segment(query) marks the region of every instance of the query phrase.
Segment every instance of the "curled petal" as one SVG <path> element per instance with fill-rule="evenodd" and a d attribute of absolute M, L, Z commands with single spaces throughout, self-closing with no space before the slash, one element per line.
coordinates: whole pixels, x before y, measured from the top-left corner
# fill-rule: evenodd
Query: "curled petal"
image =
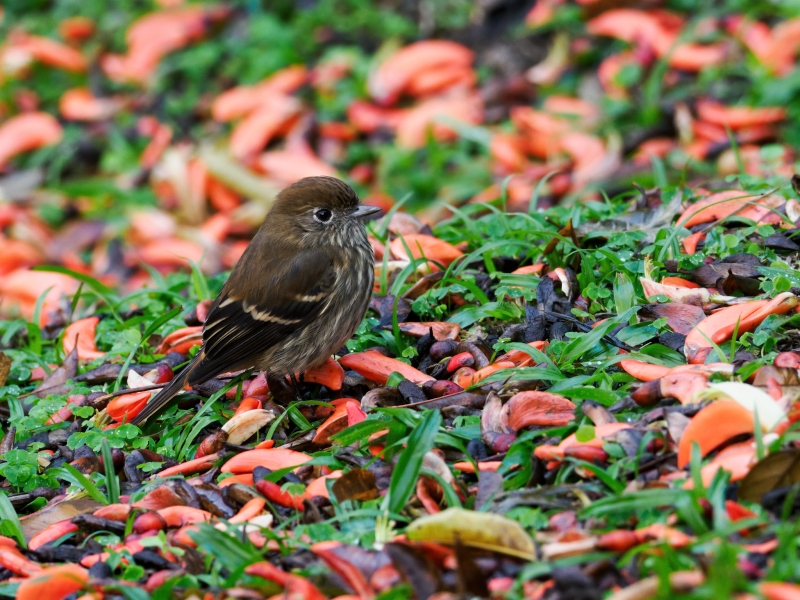
<path fill-rule="evenodd" d="M 100 351 L 95 344 L 95 339 L 96 329 L 99 322 L 99 317 L 89 317 L 71 323 L 66 329 L 63 336 L 63 348 L 65 353 L 68 354 L 77 347 L 78 353 L 78 358 L 82 360 L 91 360 L 105 356 L 105 352 Z"/>
<path fill-rule="evenodd" d="M 75 564 L 66 564 L 58 566 L 49 567 L 22 582 L 18 588 L 16 598 L 20 600 L 41 600 L 45 597 L 49 600 L 60 600 L 81 590 L 87 583 L 89 579 L 89 574 L 87 570 Z"/>
<path fill-rule="evenodd" d="M 678 452 L 678 466 L 684 468 L 690 461 L 693 444 L 699 445 L 701 456 L 704 456 L 725 442 L 739 435 L 754 433 L 754 417 L 752 413 L 733 400 L 719 400 L 705 407 L 694 416 L 684 431 L 679 443 Z"/>
<path fill-rule="evenodd" d="M 518 392 L 505 404 L 501 413 L 501 424 L 517 431 L 525 427 L 533 426 L 554 427 L 566 425 L 574 419 L 575 405 L 570 401 L 554 393 L 533 391 Z"/>
<path fill-rule="evenodd" d="M 423 373 L 407 364 L 395 359 L 387 357 L 375 351 L 370 351 L 348 354 L 339 359 L 340 364 L 346 369 L 353 370 L 366 378 L 381 384 L 385 384 L 391 374 L 397 372 L 410 381 L 419 384 L 429 381 L 434 381 L 434 378 Z"/>
<path fill-rule="evenodd" d="M 57 120 L 51 115 L 41 112 L 30 112 L 11 117 L 0 126 L 0 168 L 5 167 L 10 160 L 19 154 L 58 143 L 62 139 L 63 131 Z"/>
<path fill-rule="evenodd" d="M 289 467 L 297 467 L 312 459 L 312 457 L 301 452 L 283 448 L 272 448 L 247 451 L 237 455 L 223 465 L 221 471 L 225 473 L 242 474 L 252 473 L 256 466 L 262 466 L 272 470 L 277 470 Z"/>

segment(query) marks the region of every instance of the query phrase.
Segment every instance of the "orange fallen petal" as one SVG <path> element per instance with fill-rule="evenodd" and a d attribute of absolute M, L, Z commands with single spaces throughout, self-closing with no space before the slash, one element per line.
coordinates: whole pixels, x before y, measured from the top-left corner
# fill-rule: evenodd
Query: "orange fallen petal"
<path fill-rule="evenodd" d="M 678 466 L 683 469 L 690 461 L 693 444 L 699 444 L 701 456 L 704 456 L 725 442 L 739 435 L 754 433 L 754 414 L 736 402 L 731 400 L 718 400 L 705 407 L 694 416 L 684 431 L 678 446 Z"/>
<path fill-rule="evenodd" d="M 312 459 L 312 457 L 304 453 L 282 448 L 272 448 L 246 451 L 235 456 L 223 465 L 221 469 L 223 473 L 245 474 L 251 473 L 256 466 L 263 466 L 273 471 L 291 467 L 297 467 Z"/>
<path fill-rule="evenodd" d="M 441 264 L 446 267 L 464 254 L 451 244 L 432 236 L 423 234 L 405 234 L 394 239 L 389 245 L 392 254 L 399 259 L 415 259 L 424 258 Z"/>
<path fill-rule="evenodd" d="M 527 274 L 541 275 L 545 270 L 547 266 L 543 263 L 534 263 L 536 264 L 521 267 L 511 272 L 512 275 L 529 275 Z"/>
<path fill-rule="evenodd" d="M 404 362 L 385 356 L 373 350 L 363 352 L 348 354 L 339 359 L 340 364 L 347 370 L 353 370 L 368 379 L 384 385 L 392 373 L 398 372 L 406 379 L 418 384 L 428 381 L 434 381 L 434 378 L 425 374 Z"/>
<path fill-rule="evenodd" d="M 243 117 L 263 106 L 267 105 L 279 95 L 285 96 L 293 92 L 307 80 L 308 72 L 304 65 L 293 65 L 280 70 L 260 83 L 252 86 L 239 86 L 222 93 L 214 101 L 211 108 L 212 116 L 217 121 L 226 122 Z"/>
<path fill-rule="evenodd" d="M 670 369 L 659 365 L 655 365 L 632 359 L 625 359 L 618 363 L 623 370 L 638 380 L 647 382 L 656 380 L 667 375 Z"/>
<path fill-rule="evenodd" d="M 684 348 L 686 356 L 690 363 L 703 363 L 713 348 L 711 342 L 719 344 L 730 339 L 734 332 L 738 327 L 738 335 L 752 331 L 770 314 L 785 314 L 797 306 L 798 301 L 796 296 L 789 292 L 783 292 L 770 301 L 764 300 L 754 301 L 728 307 L 721 310 L 707 317 L 696 326 L 687 336 Z"/>
<path fill-rule="evenodd" d="M 775 196 L 766 196 L 752 195 L 739 190 L 725 190 L 711 195 L 691 205 L 678 219 L 677 225 L 688 228 L 701 224 L 720 220 L 738 213 L 747 207 L 753 204 L 776 207 L 785 202 L 782 198 Z M 769 208 L 764 208 L 765 215 L 770 213 Z"/>
<path fill-rule="evenodd" d="M 697 72 L 707 67 L 719 65 L 725 60 L 728 54 L 728 48 L 726 44 L 720 43 L 707 45 L 693 44 L 681 44 L 666 53 L 668 65 L 674 68 L 692 72 Z"/>
<path fill-rule="evenodd" d="M 605 442 L 605 438 L 611 437 L 622 430 L 632 428 L 628 423 L 611 422 L 595 426 L 595 438 L 586 442 L 578 442 L 576 434 L 572 434 L 566 438 L 557 446 L 551 446 L 543 445 L 536 448 L 534 452 L 535 456 L 543 460 L 550 461 L 560 461 L 564 459 L 566 449 L 582 446 L 593 448 L 601 449 Z"/>
<path fill-rule="evenodd" d="M 16 548 L 16 541 L 3 537 L 0 546 L 0 566 L 10 571 L 15 574 L 25 577 L 33 576 L 41 572 L 43 569 L 41 565 L 23 556 Z"/>
<path fill-rule="evenodd" d="M 598 78 L 607 95 L 612 98 L 622 100 L 627 98 L 629 94 L 625 86 L 620 84 L 618 78 L 623 69 L 628 66 L 639 66 L 642 62 L 633 51 L 623 51 L 603 59 L 597 69 Z M 662 156 L 676 146 L 674 140 L 670 139 L 668 144 L 650 145 L 646 147 L 647 141 L 640 146 L 638 152 L 648 156 Z M 649 158 L 641 162 L 646 164 L 650 162 Z"/>
<path fill-rule="evenodd" d="M 646 12 L 638 9 L 621 8 L 607 10 L 587 23 L 587 31 L 592 34 L 613 37 L 633 44 L 643 42 L 649 45 L 658 57 L 665 58 L 671 67 L 694 72 L 721 63 L 727 56 L 727 47 L 723 44 L 702 45 L 687 43 L 675 45 L 679 32 L 662 18 L 664 13 Z M 680 28 L 681 24 L 676 18 L 675 25 Z"/>
<path fill-rule="evenodd" d="M 340 577 L 357 594 L 354 598 L 360 600 L 370 600 L 376 596 L 363 572 L 352 562 L 332 549 L 339 545 L 328 542 L 321 542 L 311 546 L 311 551 L 323 560 L 331 571 Z"/>
<path fill-rule="evenodd" d="M 692 543 L 693 538 L 679 530 L 660 523 L 655 523 L 651 525 L 637 529 L 634 531 L 641 544 L 653 540 L 662 541 L 668 543 L 671 547 L 676 548 L 683 547 Z"/>
<path fill-rule="evenodd" d="M 303 497 L 299 495 L 294 495 L 282 490 L 278 484 L 264 479 L 254 483 L 256 488 L 265 498 L 271 502 L 287 508 L 292 508 L 299 511 L 303 509 Z"/>
<path fill-rule="evenodd" d="M 62 139 L 63 131 L 57 120 L 49 114 L 41 112 L 28 112 L 10 118 L 0 125 L 0 168 L 5 167 L 10 160 L 19 154 L 58 143 Z"/>
<path fill-rule="evenodd" d="M 516 394 L 504 405 L 500 415 L 501 424 L 515 431 L 531 426 L 554 427 L 566 425 L 574 419 L 575 404 L 563 397 L 553 393 L 534 391 L 524 391 Z"/>
<path fill-rule="evenodd" d="M 351 103 L 347 109 L 347 116 L 348 120 L 355 128 L 364 133 L 370 134 L 381 128 L 395 130 L 407 111 L 404 109 L 392 109 L 379 107 L 366 102 L 357 100 Z"/>
<path fill-rule="evenodd" d="M 476 385 L 493 374 L 499 371 L 516 367 L 517 366 L 514 362 L 508 361 L 503 361 L 499 362 L 496 362 L 472 373 L 466 374 L 462 376 L 456 376 L 454 382 L 461 387 L 465 388 Z"/>
<path fill-rule="evenodd" d="M 113 99 L 95 97 L 88 88 L 75 88 L 65 91 L 59 100 L 59 111 L 65 119 L 83 121 L 102 121 L 110 118 L 119 110 L 120 104 Z"/>
<path fill-rule="evenodd" d="M 219 454 L 211 454 L 182 463 L 165 469 L 159 472 L 157 476 L 165 478 L 176 475 L 187 475 L 204 472 L 210 469 L 219 458 Z"/>
<path fill-rule="evenodd" d="M 142 167 L 148 169 L 154 167 L 170 144 L 173 134 L 172 128 L 168 125 L 160 124 L 160 122 L 151 134 L 151 139 L 140 156 L 139 163 Z"/>
<path fill-rule="evenodd" d="M 31 550 L 35 550 L 68 534 L 73 532 L 78 531 L 78 526 L 74 524 L 68 519 L 51 524 L 30 539 L 28 546 Z"/>
<path fill-rule="evenodd" d="M 285 587 L 285 593 L 282 597 L 300 600 L 326 600 L 326 596 L 319 591 L 308 579 L 287 573 L 269 562 L 262 562 L 253 564 L 245 568 L 245 573 L 249 575 L 256 576 L 278 584 Z"/>
<path fill-rule="evenodd" d="M 767 600 L 800 600 L 800 585 L 794 584 L 795 583 L 770 581 L 768 582 L 762 582 L 758 584 L 758 592 Z"/>
<path fill-rule="evenodd" d="M 67 404 L 56 411 L 45 421 L 45 425 L 49 425 L 57 423 L 61 423 L 72 420 L 74 416 L 72 410 L 73 407 L 79 406 L 83 406 L 86 400 L 85 395 L 70 395 L 67 400 Z"/>
<path fill-rule="evenodd" d="M 701 287 L 697 284 L 691 281 L 678 277 L 664 277 L 661 281 L 662 284 L 695 289 Z"/>
<path fill-rule="evenodd" d="M 114 521 L 122 522 L 126 522 L 131 512 L 135 507 L 129 504 L 114 503 L 104 506 L 94 511 L 93 516 Z"/>
<path fill-rule="evenodd" d="M 479 95 L 473 94 L 466 94 L 450 97 L 436 97 L 423 102 L 404 112 L 397 123 L 396 140 L 398 145 L 408 148 L 418 148 L 424 145 L 427 139 L 428 130 L 431 130 L 434 138 L 438 141 L 447 141 L 455 139 L 457 135 L 456 131 L 444 123 L 445 119 L 465 124 L 478 125 L 483 122 L 483 103 Z"/>
<path fill-rule="evenodd" d="M 728 107 L 711 100 L 697 100 L 696 106 L 698 117 L 705 122 L 736 130 L 746 127 L 782 122 L 787 116 L 787 111 L 785 107 L 764 107 L 760 108 L 746 107 Z"/>
<path fill-rule="evenodd" d="M 324 445 L 329 444 L 332 436 L 342 431 L 350 425 L 348 417 L 348 406 L 353 403 L 360 411 L 358 400 L 347 398 L 343 402 L 338 405 L 334 411 L 317 429 L 316 435 L 313 440 L 313 444 Z"/>
<path fill-rule="evenodd" d="M 100 351 L 95 344 L 95 339 L 96 329 L 99 322 L 99 317 L 89 317 L 71 323 L 65 330 L 63 336 L 63 349 L 66 355 L 77 347 L 78 353 L 78 358 L 82 360 L 91 360 L 105 356 L 105 352 Z"/>
<path fill-rule="evenodd" d="M 178 329 L 171 333 L 164 338 L 158 348 L 156 353 L 165 354 L 171 351 L 175 351 L 174 348 L 189 341 L 193 342 L 193 345 L 202 345 L 202 334 L 203 326 L 191 326 Z"/>
<path fill-rule="evenodd" d="M 784 74 L 794 68 L 795 57 L 798 51 L 799 43 L 798 35 L 800 31 L 800 19 L 794 18 L 779 22 L 772 31 L 772 42 L 770 50 L 764 61 L 766 65 L 779 74 Z"/>
<path fill-rule="evenodd" d="M 656 17 L 642 10 L 622 8 L 606 11 L 586 24 L 587 32 L 593 35 L 613 37 L 633 44 L 639 39 L 643 40 L 652 45 L 660 54 L 667 51 L 672 44 L 674 37 L 669 35 L 661 25 Z"/>
<path fill-rule="evenodd" d="M 695 401 L 699 393 L 708 387 L 708 374 L 693 372 L 668 372 L 664 377 L 646 383 L 630 395 L 639 405 L 646 406 L 654 404 L 662 398 L 671 397 L 678 399 L 683 404 L 689 404 Z"/>
<path fill-rule="evenodd" d="M 243 505 L 237 514 L 229 519 L 229 523 L 244 523 L 257 516 L 262 512 L 267 502 L 262 498 L 253 498 Z"/>
<path fill-rule="evenodd" d="M 370 94 L 379 102 L 386 105 L 394 102 L 406 89 L 412 80 L 422 72 L 448 69 L 454 67 L 469 67 L 474 58 L 473 52 L 464 46 L 453 42 L 442 40 L 425 40 L 403 47 L 382 63 L 378 69 L 370 76 L 367 85 Z"/>
<path fill-rule="evenodd" d="M 521 350 L 514 350 L 499 356 L 495 360 L 496 363 L 508 361 L 513 362 L 516 366 L 520 366 L 530 360 L 532 358 L 528 353 Z M 538 350 L 543 352 L 548 345 L 550 343 L 546 341 L 536 341 L 526 344 Z"/>
<path fill-rule="evenodd" d="M 676 303 L 697 304 L 707 304 L 710 300 L 710 291 L 704 288 L 687 288 L 680 286 L 675 286 L 667 285 L 644 278 L 640 278 L 644 294 L 647 299 L 662 295 L 667 297 L 670 301 Z"/>
<path fill-rule="evenodd" d="M 316 383 L 324 386 L 332 391 L 336 391 L 341 390 L 344 380 L 344 371 L 338 362 L 329 357 L 326 362 L 319 366 L 309 369 L 303 373 L 303 382 Z"/>
<path fill-rule="evenodd" d="M 45 257 L 43 252 L 32 243 L 20 240 L 7 238 L 0 234 L 0 246 L 4 250 L 0 256 L 0 275 L 5 275 L 21 268 L 34 266 L 43 263 Z"/>
<path fill-rule="evenodd" d="M 630 359 L 624 360 L 618 364 L 627 372 L 641 381 L 649 382 L 673 374 L 685 373 L 689 372 L 702 374 L 708 376 L 714 373 L 720 373 L 731 374 L 733 371 L 733 366 L 728 363 L 723 363 L 719 362 L 706 364 L 695 364 L 680 365 L 670 368 L 664 367 Z"/>
<path fill-rule="evenodd" d="M 296 99 L 282 95 L 276 94 L 263 104 L 261 108 L 253 112 L 236 125 L 232 132 L 229 147 L 234 156 L 241 159 L 252 156 L 267 145 L 276 135 L 286 133 L 299 115 L 301 106 Z"/>
<path fill-rule="evenodd" d="M 104 55 L 101 60 L 101 66 L 108 77 L 116 81 L 144 84 L 153 76 L 161 60 L 164 56 L 201 38 L 205 33 L 210 25 L 227 17 L 231 9 L 217 4 L 206 6 L 186 6 L 152 12 L 136 20 L 127 30 L 126 37 L 128 52 L 124 55 Z"/>
<path fill-rule="evenodd" d="M 135 392 L 119 396 L 112 399 L 106 407 L 106 412 L 114 421 L 119 422 L 125 421 L 128 422 L 139 414 L 145 407 L 153 392 L 149 391 L 144 391 L 140 392 Z"/>
<path fill-rule="evenodd" d="M 338 470 L 313 480 L 306 488 L 303 497 L 307 499 L 310 499 L 316 496 L 321 496 L 325 498 L 329 498 L 329 495 L 326 482 L 331 479 L 337 479 L 342 476 L 342 471 Z"/>
<path fill-rule="evenodd" d="M 207 511 L 187 506 L 172 506 L 157 510 L 158 514 L 164 519 L 168 527 L 180 527 L 190 524 L 209 521 L 213 515 Z"/>
<path fill-rule="evenodd" d="M 180 506 L 186 503 L 179 495 L 166 485 L 160 485 L 146 494 L 142 499 L 132 504 L 133 508 L 138 508 L 157 511 L 161 509 L 173 506 Z"/>
<path fill-rule="evenodd" d="M 249 397 L 243 399 L 235 411 L 234 416 L 237 416 L 245 412 L 253 410 L 262 408 L 262 402 L 257 398 Z"/>
<path fill-rule="evenodd" d="M 64 44 L 48 38 L 15 31 L 10 37 L 11 46 L 17 51 L 27 53 L 34 59 L 46 65 L 76 73 L 84 72 L 88 63 L 79 51 Z"/>
<path fill-rule="evenodd" d="M 23 581 L 19 586 L 16 597 L 19 600 L 60 600 L 82 589 L 87 583 L 89 579 L 89 574 L 87 570 L 75 564 L 65 564 L 44 569 L 39 573 Z"/>
<path fill-rule="evenodd" d="M 207 183 L 207 192 L 209 201 L 212 207 L 218 211 L 227 213 L 238 207 L 241 203 L 239 195 L 232 190 L 213 178 L 209 177 Z"/>
<path fill-rule="evenodd" d="M 407 94 L 418 98 L 446 93 L 451 90 L 468 90 L 474 86 L 477 78 L 475 73 L 471 67 L 467 66 L 452 65 L 442 69 L 430 69 L 420 72 L 413 76 L 406 87 Z"/>
<path fill-rule="evenodd" d="M 254 484 L 254 479 L 252 473 L 234 475 L 223 480 L 218 484 L 218 487 L 223 488 L 229 486 L 229 485 L 240 484 L 251 486 L 255 485 Z"/>
<path fill-rule="evenodd" d="M 483 461 L 477 463 L 479 471 L 497 471 L 502 464 L 502 461 Z M 454 468 L 463 472 L 470 473 L 475 473 L 475 468 L 471 462 L 465 461 L 463 462 L 457 462 L 453 464 Z"/>
<path fill-rule="evenodd" d="M 95 23 L 91 18 L 80 16 L 66 18 L 58 24 L 58 31 L 60 36 L 67 41 L 75 43 L 81 42 L 92 36 L 95 30 Z"/>
<path fill-rule="evenodd" d="M 750 20 L 740 15 L 731 15 L 725 19 L 725 26 L 728 32 L 736 36 L 758 59 L 763 64 L 768 64 L 769 62 L 773 44 L 772 33 L 768 25 L 760 22 Z"/>
<path fill-rule="evenodd" d="M 683 239 L 682 242 L 686 254 L 690 255 L 694 255 L 700 242 L 704 241 L 706 237 L 706 233 L 701 231 L 690 235 Z"/>
<path fill-rule="evenodd" d="M 494 133 L 492 137 L 489 150 L 493 159 L 509 173 L 516 173 L 522 171 L 527 161 L 522 145 L 522 141 L 519 136 L 505 133 Z"/>
<path fill-rule="evenodd" d="M 719 470 L 727 471 L 730 475 L 730 481 L 735 482 L 744 479 L 756 461 L 755 445 L 751 440 L 729 446 L 720 451 L 709 463 L 701 468 L 701 478 L 704 486 L 710 485 Z M 684 489 L 693 489 L 694 481 L 689 478 L 684 485 Z"/>
<path fill-rule="evenodd" d="M 261 170 L 272 178 L 286 185 L 294 183 L 305 177 L 318 176 L 336 176 L 336 170 L 318 157 L 307 143 L 303 141 L 283 150 L 275 150 L 263 153 L 258 158 L 256 164 Z"/>

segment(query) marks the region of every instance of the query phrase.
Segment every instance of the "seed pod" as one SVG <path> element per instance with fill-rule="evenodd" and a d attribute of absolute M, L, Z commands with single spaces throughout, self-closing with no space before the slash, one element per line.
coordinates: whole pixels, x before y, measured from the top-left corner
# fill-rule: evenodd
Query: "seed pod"
<path fill-rule="evenodd" d="M 157 366 L 156 371 L 156 378 L 154 383 L 159 384 L 166 383 L 170 381 L 174 378 L 174 371 L 168 364 L 162 363 Z"/>
<path fill-rule="evenodd" d="M 452 340 L 442 340 L 434 343 L 431 347 L 429 354 L 433 362 L 438 362 L 445 358 L 454 354 L 458 344 Z"/>
<path fill-rule="evenodd" d="M 473 367 L 475 364 L 475 360 L 470 352 L 462 352 L 455 355 L 450 358 L 447 364 L 447 371 L 451 373 L 463 367 Z"/>
<path fill-rule="evenodd" d="M 259 408 L 246 411 L 237 414 L 228 421 L 222 428 L 222 433 L 226 433 L 228 442 L 234 444 L 241 444 L 250 438 L 258 431 L 273 421 L 276 417 L 275 413 L 269 410 Z M 222 446 L 220 441 L 220 450 Z"/>
<path fill-rule="evenodd" d="M 446 380 L 439 381 L 430 381 L 423 384 L 422 388 L 428 398 L 439 398 L 450 394 L 454 394 L 464 390 L 459 385 L 452 381 Z"/>
<path fill-rule="evenodd" d="M 219 452 L 223 447 L 223 443 L 228 440 L 228 433 L 222 429 L 220 429 L 213 433 L 208 435 L 200 444 L 195 454 L 195 458 L 201 458 Z"/>
<path fill-rule="evenodd" d="M 596 548 L 602 551 L 609 551 L 622 554 L 640 543 L 637 535 L 634 531 L 619 530 L 615 530 L 602 535 L 597 539 Z"/>

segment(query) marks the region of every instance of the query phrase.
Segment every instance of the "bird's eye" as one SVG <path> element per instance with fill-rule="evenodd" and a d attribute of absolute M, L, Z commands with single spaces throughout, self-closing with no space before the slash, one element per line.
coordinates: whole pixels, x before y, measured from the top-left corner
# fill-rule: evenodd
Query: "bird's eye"
<path fill-rule="evenodd" d="M 314 218 L 319 222 L 324 223 L 328 222 L 332 218 L 332 214 L 330 210 L 326 209 L 318 209 L 314 214 Z"/>

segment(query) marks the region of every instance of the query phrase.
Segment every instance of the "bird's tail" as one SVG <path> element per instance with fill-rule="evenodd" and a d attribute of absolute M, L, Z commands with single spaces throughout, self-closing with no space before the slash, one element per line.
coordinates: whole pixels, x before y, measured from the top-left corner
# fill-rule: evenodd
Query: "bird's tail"
<path fill-rule="evenodd" d="M 170 400 L 184 389 L 194 368 L 201 362 L 204 357 L 204 352 L 201 350 L 184 369 L 173 378 L 167 386 L 161 389 L 158 394 L 152 397 L 142 411 L 129 422 L 135 425 L 140 425 L 146 421 L 165 406 Z"/>

